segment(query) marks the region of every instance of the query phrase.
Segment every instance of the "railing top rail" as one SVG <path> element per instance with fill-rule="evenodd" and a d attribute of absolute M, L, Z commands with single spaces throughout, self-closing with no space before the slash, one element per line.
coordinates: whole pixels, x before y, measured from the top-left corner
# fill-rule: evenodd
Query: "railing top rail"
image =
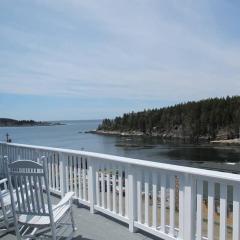
<path fill-rule="evenodd" d="M 0 144 L 4 144 L 10 146 L 22 147 L 29 148 L 37 150 L 51 151 L 69 154 L 77 155 L 81 155 L 92 158 L 97 159 L 101 159 L 118 162 L 126 164 L 141 166 L 145 167 L 174 172 L 186 174 L 190 174 L 199 176 L 204 177 L 214 178 L 231 181 L 235 181 L 240 182 L 240 175 L 236 174 L 217 171 L 198 168 L 189 167 L 170 164 L 156 162 L 131 158 L 112 155 L 93 152 L 84 151 L 68 149 L 50 147 L 31 145 L 11 143 L 8 143 L 0 141 Z"/>

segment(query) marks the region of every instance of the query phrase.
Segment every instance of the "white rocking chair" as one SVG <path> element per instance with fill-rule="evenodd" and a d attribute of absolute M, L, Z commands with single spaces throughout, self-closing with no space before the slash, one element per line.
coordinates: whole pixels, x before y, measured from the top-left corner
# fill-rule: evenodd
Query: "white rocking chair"
<path fill-rule="evenodd" d="M 0 234 L 2 235 L 7 233 L 8 232 L 13 230 L 12 224 L 13 222 L 11 204 L 11 200 L 10 193 L 7 186 L 7 179 L 5 178 L 0 180 L 0 208 L 1 212 L 0 217 Z"/>
<path fill-rule="evenodd" d="M 1 173 L 0 188 L 0 236 L 9 232 L 13 230 L 14 229 L 13 224 L 12 210 L 11 205 L 11 201 L 10 192 L 8 188 L 8 181 L 6 177 L 7 175 L 7 167 L 8 157 L 6 156 L 2 157 L 1 155 L 0 157 L 0 161 L 1 161 L 0 165 Z"/>
<path fill-rule="evenodd" d="M 57 233 L 65 226 L 72 228 L 66 239 L 72 239 L 75 228 L 72 210 L 72 198 L 74 194 L 73 192 L 68 192 L 60 201 L 56 206 L 51 204 L 50 194 L 47 176 L 47 160 L 44 156 L 42 159 L 43 165 L 33 161 L 27 160 L 19 160 L 9 164 L 8 167 L 8 177 L 12 206 L 13 216 L 17 240 L 24 239 L 49 238 L 55 240 L 63 237 Z M 17 204 L 14 204 L 15 195 L 17 200 Z M 68 216 L 70 219 L 70 223 L 66 221 Z M 51 235 L 49 237 L 49 230 Z"/>

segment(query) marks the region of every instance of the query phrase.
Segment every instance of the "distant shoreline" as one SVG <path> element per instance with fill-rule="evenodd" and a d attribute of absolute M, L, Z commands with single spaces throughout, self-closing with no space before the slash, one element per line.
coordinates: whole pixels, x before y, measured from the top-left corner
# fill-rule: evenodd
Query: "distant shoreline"
<path fill-rule="evenodd" d="M 52 123 L 49 124 L 41 124 L 29 125 L 25 124 L 27 125 L 0 125 L 0 128 L 9 127 L 18 127 L 16 128 L 20 127 L 18 128 L 23 127 L 41 127 L 45 126 L 48 127 L 52 126 L 56 126 L 67 125 L 63 123 L 50 124 Z"/>
<path fill-rule="evenodd" d="M 50 126 L 65 125 L 64 123 L 58 122 L 51 122 L 28 120 L 19 120 L 4 118 L 0 118 L 0 127 L 26 127 L 43 126 Z"/>

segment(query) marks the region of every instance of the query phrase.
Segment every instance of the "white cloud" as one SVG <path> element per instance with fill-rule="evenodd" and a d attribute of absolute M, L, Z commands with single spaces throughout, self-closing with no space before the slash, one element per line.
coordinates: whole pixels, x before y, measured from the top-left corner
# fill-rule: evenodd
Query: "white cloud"
<path fill-rule="evenodd" d="M 214 25 L 212 13 L 205 4 L 195 6 L 192 1 L 181 2 L 177 1 L 141 1 L 73 1 L 38 1 L 39 6 L 43 6 L 50 12 L 46 19 L 50 19 L 53 12 L 50 30 L 56 26 L 57 32 L 49 35 L 49 26 L 41 26 L 38 32 L 38 24 L 46 24 L 47 21 L 40 21 L 33 18 L 33 25 L 37 29 L 22 30 L 17 23 L 13 26 L 4 23 L 0 25 L 3 30 L 0 35 L 11 42 L 14 48 L 0 48 L 0 52 L 4 57 L 0 59 L 0 91 L 10 93 L 65 96 L 75 96 L 87 98 L 104 98 L 147 99 L 170 99 L 174 101 L 190 99 L 195 99 L 239 93 L 240 71 L 240 47 L 218 39 L 214 31 Z M 41 17 L 40 12 L 36 17 Z M 206 20 L 210 22 L 208 27 Z M 46 34 L 43 28 L 46 27 Z"/>

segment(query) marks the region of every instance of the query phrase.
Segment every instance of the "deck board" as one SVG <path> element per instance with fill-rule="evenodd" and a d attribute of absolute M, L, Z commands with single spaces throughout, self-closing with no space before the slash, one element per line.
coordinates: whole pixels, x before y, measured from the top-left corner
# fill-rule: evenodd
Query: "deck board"
<path fill-rule="evenodd" d="M 146 234 L 142 232 L 133 233 L 129 232 L 127 225 L 113 219 L 100 213 L 91 214 L 88 208 L 87 208 L 74 204 L 74 217 L 77 229 L 75 233 L 74 240 L 123 240 L 121 239 L 128 240 L 147 240 L 160 239 L 150 235 Z M 0 236 L 1 240 L 16 240 L 14 232 L 3 236 Z M 54 203 L 56 200 L 54 197 L 53 199 Z"/>

